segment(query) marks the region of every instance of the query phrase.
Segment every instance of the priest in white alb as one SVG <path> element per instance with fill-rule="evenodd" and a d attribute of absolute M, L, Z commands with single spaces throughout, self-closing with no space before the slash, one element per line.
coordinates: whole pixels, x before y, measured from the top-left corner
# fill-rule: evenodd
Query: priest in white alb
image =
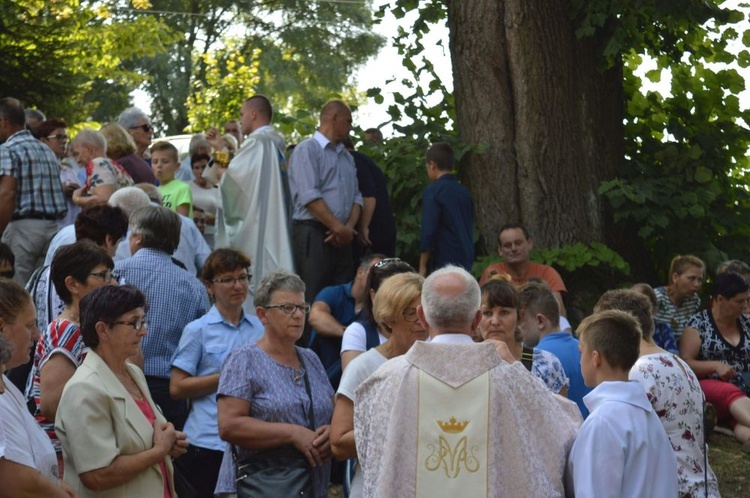
<path fill-rule="evenodd" d="M 480 289 L 475 279 L 461 267 L 447 266 L 430 275 L 424 283 L 418 317 L 430 329 L 431 343 L 417 342 L 405 355 L 388 361 L 359 387 L 355 395 L 355 440 L 364 481 L 364 497 L 564 497 L 564 474 L 567 456 L 582 420 L 576 404 L 551 392 L 519 362 L 508 363 L 503 357 L 513 361 L 509 352 L 493 344 L 474 344 L 471 336 L 480 319 Z"/>

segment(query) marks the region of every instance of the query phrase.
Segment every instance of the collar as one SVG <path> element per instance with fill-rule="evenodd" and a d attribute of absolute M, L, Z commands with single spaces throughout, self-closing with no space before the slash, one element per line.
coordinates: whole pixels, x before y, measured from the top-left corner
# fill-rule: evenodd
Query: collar
<path fill-rule="evenodd" d="M 454 174 L 452 173 L 445 173 L 438 178 L 438 181 L 442 180 L 451 181 L 458 181 L 458 177 Z"/>
<path fill-rule="evenodd" d="M 34 138 L 30 131 L 26 129 L 22 129 L 9 136 L 8 138 L 5 142 L 5 144 L 7 144 L 13 140 L 18 140 L 26 138 Z"/>
<path fill-rule="evenodd" d="M 239 325 L 237 326 L 226 320 L 221 314 L 215 304 L 212 306 L 205 316 L 208 324 L 214 324 L 223 323 L 234 328 L 239 328 Z M 248 323 L 253 328 L 253 324 L 250 320 L 247 314 L 246 314 L 243 309 L 241 318 L 240 323 L 244 322 Z"/>
<path fill-rule="evenodd" d="M 247 136 L 252 136 L 258 134 L 265 133 L 263 132 L 274 130 L 273 125 L 272 127 L 269 123 L 268 125 L 264 125 L 257 128 Z"/>
<path fill-rule="evenodd" d="M 469 335 L 460 333 L 442 333 L 444 334 L 439 334 L 433 337 L 430 342 L 433 344 L 448 343 L 460 343 L 473 344 L 474 342 L 472 338 Z"/>
<path fill-rule="evenodd" d="M 320 145 L 323 150 L 330 144 L 333 149 L 338 153 L 342 152 L 345 148 L 342 142 L 335 145 L 324 135 L 320 131 L 316 130 L 313 136 L 316 142 Z"/>
<path fill-rule="evenodd" d="M 626 403 L 642 409 L 649 412 L 654 411 L 641 384 L 635 380 L 629 381 L 606 381 L 601 383 L 588 394 L 583 397 L 584 403 L 591 413 L 602 403 L 609 400 L 614 400 Z"/>
<path fill-rule="evenodd" d="M 166 252 L 158 249 L 147 247 L 137 249 L 139 250 L 132 256 L 163 258 L 171 260 L 172 256 L 167 254 Z"/>

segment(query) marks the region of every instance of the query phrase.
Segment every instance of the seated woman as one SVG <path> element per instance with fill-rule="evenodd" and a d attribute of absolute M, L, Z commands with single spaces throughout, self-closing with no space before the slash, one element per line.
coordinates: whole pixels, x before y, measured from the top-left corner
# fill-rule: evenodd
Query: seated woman
<path fill-rule="evenodd" d="M 705 275 L 705 265 L 702 260 L 693 255 L 676 256 L 670 264 L 669 275 L 670 282 L 666 286 L 654 288 L 658 303 L 658 307 L 653 319 L 658 323 L 663 323 L 669 326 L 674 332 L 675 343 L 679 343 L 680 337 L 690 318 L 699 310 L 701 301 L 697 293 L 700 289 Z"/>
<path fill-rule="evenodd" d="M 743 314 L 750 297 L 750 286 L 743 276 L 733 272 L 718 274 L 714 282 L 712 307 L 695 315 L 689 320 L 680 342 L 680 355 L 694 371 L 706 396 L 706 401 L 714 405 L 720 424 L 728 426 L 734 430 L 735 437 L 744 444 L 745 451 L 750 451 L 750 403 L 746 378 L 750 377 L 750 318 Z"/>
<path fill-rule="evenodd" d="M 90 349 L 82 364 L 65 386 L 57 411 L 55 429 L 62 445 L 66 470 L 65 479 L 81 497 L 175 497 L 171 458 L 183 454 L 187 445 L 184 433 L 179 432 L 167 421 L 153 402 L 142 370 L 126 360 L 139 352 L 141 340 L 147 333 L 146 297 L 135 286 L 102 286 L 84 297 L 80 302 L 81 331 L 84 342 Z"/>
<path fill-rule="evenodd" d="M 0 374 L 0 453 L 0 496 L 5 497 L 63 498 L 75 496 L 71 488 L 58 480 L 57 462 L 54 449 L 48 437 L 36 423 L 28 411 L 21 392 L 5 377 L 5 370 L 28 363 L 31 346 L 39 336 L 36 326 L 35 310 L 28 293 L 17 282 L 0 277 Z"/>
<path fill-rule="evenodd" d="M 144 159 L 136 154 L 137 147 L 131 134 L 117 123 L 106 123 L 100 130 L 107 142 L 107 157 L 121 166 L 130 176 L 135 184 L 144 183 L 156 184 L 156 179 L 150 166 Z"/>
<path fill-rule="evenodd" d="M 373 300 L 380 286 L 388 277 L 401 273 L 414 272 L 413 268 L 407 263 L 397 258 L 386 258 L 371 267 L 368 274 L 365 286 L 366 291 L 364 307 L 359 318 L 353 322 L 345 329 L 342 339 L 341 353 L 342 369 L 346 369 L 347 365 L 360 354 L 386 341 L 386 337 L 377 329 L 377 325 L 372 318 L 372 306 Z"/>
<path fill-rule="evenodd" d="M 337 394 L 331 429 L 331 444 L 334 456 L 340 460 L 357 458 L 354 435 L 354 392 L 359 385 L 389 359 L 405 354 L 417 340 L 425 340 L 429 334 L 419 320 L 416 309 L 420 304 L 422 286 L 424 278 L 415 273 L 402 273 L 390 277 L 383 282 L 374 298 L 373 307 L 373 317 L 387 337 L 386 342 L 362 354 L 354 359 L 343 374 Z M 361 473 L 356 473 L 349 496 L 353 498 L 362 496 L 364 482 Z"/>
<path fill-rule="evenodd" d="M 183 430 L 191 443 L 187 453 L 177 461 L 178 468 L 197 492 L 197 496 L 212 498 L 226 443 L 220 439 L 217 418 L 216 391 L 219 384 L 219 374 L 223 361 L 230 352 L 241 346 L 254 343 L 263 336 L 263 326 L 256 316 L 244 314 L 242 305 L 248 294 L 250 259 L 235 249 L 217 249 L 209 255 L 202 270 L 202 279 L 214 304 L 204 316 L 188 324 L 184 330 L 173 358 L 170 383 L 170 393 L 173 399 L 192 399 L 191 408 Z"/>
<path fill-rule="evenodd" d="M 119 189 L 134 185 L 133 180 L 123 167 L 106 157 L 107 143 L 102 133 L 91 129 L 83 129 L 77 135 L 73 142 L 73 148 L 75 152 L 75 157 L 79 164 L 86 167 L 86 182 L 84 186 L 74 191 L 72 195 L 72 202 L 81 207 L 97 204 L 103 204 L 107 202 L 112 194 Z"/>
<path fill-rule="evenodd" d="M 26 399 L 35 405 L 35 418 L 51 439 L 58 457 L 59 475 L 63 477 L 63 466 L 62 449 L 54 430 L 54 420 L 63 389 L 85 357 L 87 351 L 81 338 L 79 315 L 79 302 L 86 294 L 104 285 L 117 285 L 111 272 L 114 267 L 114 262 L 104 249 L 98 246 L 91 240 L 84 239 L 73 244 L 60 247 L 56 252 L 50 270 L 50 277 L 55 286 L 57 293 L 65 304 L 63 311 L 43 332 L 36 346 L 30 377 L 30 383 L 27 387 Z"/>
<path fill-rule="evenodd" d="M 513 285 L 501 276 L 493 276 L 482 286 L 481 291 L 482 300 L 481 305 L 482 318 L 479 325 L 479 330 L 482 340 L 493 340 L 500 341 L 506 344 L 512 355 L 517 361 L 522 361 L 525 367 L 535 376 L 541 379 L 550 390 L 563 396 L 567 396 L 569 380 L 559 359 L 553 354 L 537 348 L 531 348 L 524 345 L 517 327 L 518 317 L 518 296 Z"/>
<path fill-rule="evenodd" d="M 639 357 L 629 372 L 629 379 L 638 381 L 646 391 L 649 401 L 664 427 L 677 461 L 679 498 L 702 497 L 720 498 L 717 478 L 709 465 L 705 445 L 704 418 L 703 413 L 704 397 L 698 379 L 687 364 L 677 356 L 659 347 L 651 337 L 654 329 L 653 314 L 653 305 L 647 296 L 632 290 L 619 289 L 606 292 L 599 300 L 594 308 L 595 313 L 612 309 L 626 311 L 636 318 L 641 328 L 642 337 L 639 348 Z"/>
<path fill-rule="evenodd" d="M 258 284 L 255 294 L 256 314 L 265 327 L 265 335 L 255 344 L 243 346 L 230 353 L 222 367 L 218 391 L 218 424 L 221 438 L 232 445 L 231 451 L 225 453 L 216 490 L 219 495 L 235 493 L 237 487 L 232 453 L 236 452 L 238 461 L 246 465 L 256 465 L 283 460 L 276 468 L 296 469 L 300 480 L 290 484 L 299 483 L 317 498 L 326 498 L 328 491 L 331 451 L 329 439 L 331 417 L 333 409 L 333 391 L 320 361 L 312 351 L 294 346 L 302 335 L 306 315 L 311 307 L 304 299 L 305 284 L 298 276 L 278 268 L 265 276 Z M 274 496 L 288 496 L 280 491 Z M 312 469 L 312 484 L 308 481 Z"/>

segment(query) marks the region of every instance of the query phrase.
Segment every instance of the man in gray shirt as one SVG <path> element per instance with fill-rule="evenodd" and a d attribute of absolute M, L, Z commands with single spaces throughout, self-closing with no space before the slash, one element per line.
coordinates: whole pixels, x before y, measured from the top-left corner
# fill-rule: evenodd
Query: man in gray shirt
<path fill-rule="evenodd" d="M 288 169 L 293 208 L 293 249 L 295 264 L 299 275 L 306 282 L 306 301 L 311 302 L 322 288 L 330 285 L 346 283 L 352 278 L 354 267 L 351 244 L 356 234 L 354 229 L 361 213 L 362 197 L 359 191 L 353 158 L 346 150 L 342 142 L 348 137 L 352 122 L 351 111 L 343 101 L 333 100 L 323 107 L 320 117 L 320 125 L 314 136 L 303 141 L 294 149 Z"/>

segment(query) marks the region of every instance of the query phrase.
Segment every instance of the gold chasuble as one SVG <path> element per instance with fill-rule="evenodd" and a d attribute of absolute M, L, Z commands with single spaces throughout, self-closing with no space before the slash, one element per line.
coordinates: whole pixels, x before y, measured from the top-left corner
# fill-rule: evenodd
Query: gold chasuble
<path fill-rule="evenodd" d="M 492 344 L 417 342 L 405 355 L 388 361 L 359 386 L 355 394 L 355 438 L 360 465 L 364 476 L 364 496 L 382 498 L 459 498 L 506 497 L 511 498 L 564 497 L 563 478 L 567 456 L 581 422 L 580 412 L 574 403 L 552 393 L 519 362 L 509 364 L 501 359 Z"/>

